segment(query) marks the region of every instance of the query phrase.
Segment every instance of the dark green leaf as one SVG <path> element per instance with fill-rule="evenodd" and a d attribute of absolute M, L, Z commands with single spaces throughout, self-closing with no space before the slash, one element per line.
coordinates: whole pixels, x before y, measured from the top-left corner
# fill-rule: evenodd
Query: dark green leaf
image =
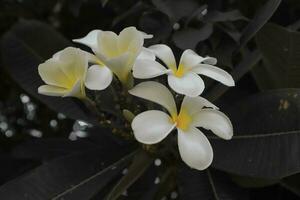
<path fill-rule="evenodd" d="M 159 10 L 167 15 L 168 15 L 171 20 L 171 21 L 176 22 L 180 19 L 188 16 L 196 10 L 199 5 L 197 1 L 195 0 L 152 0 L 152 2 L 156 7 Z"/>
<path fill-rule="evenodd" d="M 141 29 L 143 31 L 150 34 L 153 34 L 154 37 L 150 40 L 150 42 L 154 43 L 162 41 L 168 38 L 170 35 L 172 31 L 172 26 L 170 21 L 168 17 L 164 14 L 160 12 L 156 11 L 154 12 L 145 12 L 142 16 L 139 22 L 139 26 Z"/>
<path fill-rule="evenodd" d="M 219 169 L 235 174 L 257 178 L 274 179 L 278 179 L 300 172 L 300 158 L 299 160 L 300 149 L 300 89 L 286 89 L 262 93 L 246 99 L 228 108 L 223 110 L 229 117 L 233 123 L 234 131 L 234 135 L 231 141 L 225 141 L 217 137 L 213 137 L 211 141 L 214 151 L 214 159 L 213 166 Z"/>
<path fill-rule="evenodd" d="M 280 181 L 280 185 L 289 190 L 295 194 L 300 197 L 300 181 L 299 183 L 300 178 L 300 174 L 298 174 L 285 178 L 284 179 Z"/>
<path fill-rule="evenodd" d="M 49 26 L 37 21 L 27 21 L 23 20 L 14 26 L 13 26 L 11 30 L 6 33 L 2 39 L 1 48 L 2 52 L 3 64 L 6 68 L 12 77 L 23 89 L 49 106 L 49 107 L 57 112 L 62 112 L 68 117 L 74 119 L 79 119 L 96 124 L 95 118 L 88 113 L 83 104 L 76 99 L 66 98 L 50 97 L 38 94 L 37 91 L 38 87 L 43 84 L 41 78 L 39 77 L 37 68 L 39 64 L 52 57 L 53 54 L 60 50 L 72 45 L 71 43 Z"/>
<path fill-rule="evenodd" d="M 258 46 L 263 56 L 264 65 L 258 65 L 253 69 L 253 73 L 260 88 L 264 90 L 267 89 L 295 87 L 300 87 L 300 33 L 285 28 L 274 24 L 266 24 L 259 32 L 256 37 Z"/>
<path fill-rule="evenodd" d="M 141 176 L 142 176 L 145 171 L 149 167 L 153 160 L 144 150 L 140 150 L 136 155 L 128 169 L 128 171 L 115 186 L 112 190 L 108 195 L 106 199 L 109 200 L 115 200 L 127 189 Z"/>
<path fill-rule="evenodd" d="M 233 78 L 236 82 L 242 77 L 261 59 L 261 55 L 259 51 L 257 50 L 256 50 L 252 52 L 247 52 L 243 59 L 234 69 L 231 73 L 231 74 Z M 215 101 L 223 95 L 230 87 L 224 86 L 223 84 L 219 83 L 216 86 L 207 93 L 206 92 L 205 97 L 211 101 Z"/>
<path fill-rule="evenodd" d="M 222 12 L 214 10 L 213 11 L 209 11 L 204 17 L 203 20 L 207 22 L 219 22 L 232 21 L 243 20 L 247 21 L 248 19 L 244 16 L 242 14 L 239 10 L 234 10 L 226 12 Z"/>
<path fill-rule="evenodd" d="M 28 199 L 32 200 L 49 199 L 71 199 L 73 200 L 87 198 L 105 186 L 106 183 L 119 174 L 122 169 L 126 166 L 133 154 L 128 155 L 119 161 L 112 164 L 118 158 L 125 153 L 121 151 L 109 154 L 105 151 L 100 151 L 96 153 L 93 151 L 84 152 L 59 158 L 46 163 L 19 178 L 11 181 L 0 187 L 0 199 Z M 92 187 L 86 188 L 86 185 L 95 185 Z M 91 184 L 97 179 L 97 184 Z M 84 194 L 82 196 L 77 194 Z"/>
<path fill-rule="evenodd" d="M 248 199 L 248 195 L 247 191 L 240 188 L 231 181 L 229 176 L 223 173 L 213 170 L 198 171 L 191 169 L 181 169 L 179 173 L 179 189 L 182 199 L 186 200 L 205 199 L 223 200 L 232 199 L 230 200 Z"/>
<path fill-rule="evenodd" d="M 245 45 L 263 26 L 272 16 L 277 9 L 281 2 L 281 0 L 268 0 L 257 12 L 254 17 L 246 27 L 243 31 L 240 40 L 240 44 L 239 49 Z"/>
<path fill-rule="evenodd" d="M 193 28 L 188 28 L 175 32 L 175 34 L 173 36 L 173 40 L 176 46 L 182 49 L 195 49 L 198 43 L 205 40 L 211 35 L 213 31 L 213 27 L 212 24 L 207 24 L 201 28 L 197 29 Z"/>

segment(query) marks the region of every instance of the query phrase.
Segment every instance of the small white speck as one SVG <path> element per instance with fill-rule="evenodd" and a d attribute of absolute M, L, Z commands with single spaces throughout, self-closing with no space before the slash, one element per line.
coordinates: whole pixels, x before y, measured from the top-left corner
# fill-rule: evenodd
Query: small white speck
<path fill-rule="evenodd" d="M 114 170 L 118 168 L 116 166 L 112 166 L 111 169 L 112 170 Z"/>
<path fill-rule="evenodd" d="M 171 199 L 176 199 L 178 197 L 178 193 L 175 191 L 174 190 L 171 194 Z"/>
<path fill-rule="evenodd" d="M 26 94 L 21 94 L 20 96 L 21 102 L 25 104 L 28 103 L 29 103 L 30 99 L 29 96 L 25 95 Z"/>
<path fill-rule="evenodd" d="M 58 124 L 57 120 L 54 119 L 49 122 L 51 123 L 49 123 L 52 128 L 56 128 Z"/>
<path fill-rule="evenodd" d="M 178 23 L 174 23 L 173 26 L 174 31 L 175 30 L 179 30 L 180 28 L 180 24 Z"/>
<path fill-rule="evenodd" d="M 126 167 L 122 172 L 123 176 L 124 175 L 128 173 L 128 169 Z"/>
<path fill-rule="evenodd" d="M 5 122 L 0 122 L 0 128 L 2 131 L 6 131 L 8 128 L 8 124 Z"/>
<path fill-rule="evenodd" d="M 77 140 L 77 136 L 75 132 L 73 131 L 72 131 L 69 136 L 69 138 L 68 136 L 69 140 L 73 141 Z"/>
<path fill-rule="evenodd" d="M 64 114 L 60 113 L 58 113 L 57 116 L 58 119 L 61 120 L 66 119 L 66 116 Z"/>
<path fill-rule="evenodd" d="M 207 14 L 208 10 L 206 9 L 204 9 L 201 13 L 203 16 Z"/>
<path fill-rule="evenodd" d="M 155 166 L 160 166 L 162 162 L 161 161 L 158 157 L 157 160 L 156 158 L 154 162 Z"/>
<path fill-rule="evenodd" d="M 154 184 L 159 184 L 160 182 L 160 178 L 158 177 L 156 177 L 154 181 Z"/>
<path fill-rule="evenodd" d="M 29 131 L 29 134 L 34 137 L 41 138 L 43 134 L 42 133 L 41 131 L 34 129 L 33 129 Z"/>
<path fill-rule="evenodd" d="M 11 130 L 7 130 L 5 133 L 5 136 L 8 137 L 12 137 L 14 134 L 15 133 Z"/>

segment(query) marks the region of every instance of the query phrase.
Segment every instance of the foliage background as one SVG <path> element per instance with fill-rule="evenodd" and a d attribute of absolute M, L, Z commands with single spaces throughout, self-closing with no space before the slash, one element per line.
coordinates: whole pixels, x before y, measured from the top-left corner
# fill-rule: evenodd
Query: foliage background
<path fill-rule="evenodd" d="M 121 195 L 120 199 L 153 199 L 170 198 L 177 194 L 179 199 L 299 199 L 300 193 L 300 104 L 300 40 L 300 2 L 296 0 L 251 0 L 213 0 L 207 1 L 191 0 L 63 0 L 40 1 L 36 0 L 0 0 L 1 63 L 0 68 L 0 185 L 0 199 L 102 199 L 108 194 L 119 196 L 127 188 L 127 195 Z M 174 168 L 170 160 L 162 156 L 162 166 L 154 165 L 142 155 L 137 154 L 131 162 L 132 155 L 117 161 L 131 151 L 136 145 L 112 135 L 110 130 L 82 123 L 79 119 L 93 124 L 91 117 L 84 107 L 77 101 L 43 97 L 36 94 L 36 86 L 41 83 L 36 73 L 37 64 L 48 58 L 55 52 L 70 44 L 71 39 L 82 37 L 91 30 L 96 29 L 119 31 L 123 28 L 132 25 L 156 36 L 145 45 L 161 42 L 171 45 L 176 51 L 177 56 L 186 48 L 194 49 L 201 55 L 210 55 L 218 58 L 218 65 L 232 73 L 237 83 L 237 87 L 228 89 L 207 79 L 208 91 L 204 95 L 221 107 L 224 112 L 232 119 L 236 135 L 232 141 L 225 142 L 210 136 L 215 154 L 213 166 L 208 171 L 198 172 L 181 166 Z M 127 181 L 121 171 L 131 163 L 133 173 L 127 173 Z M 154 184 L 156 177 L 160 177 L 160 184 Z M 148 163 L 149 168 L 144 168 L 143 162 Z M 114 166 L 118 170 L 109 170 Z M 130 181 L 137 179 L 136 184 Z M 112 190 L 118 182 L 118 187 Z"/>

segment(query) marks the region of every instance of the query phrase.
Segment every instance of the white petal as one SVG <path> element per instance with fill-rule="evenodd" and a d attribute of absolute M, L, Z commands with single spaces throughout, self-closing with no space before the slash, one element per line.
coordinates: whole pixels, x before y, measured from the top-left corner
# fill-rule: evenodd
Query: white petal
<path fill-rule="evenodd" d="M 144 41 L 144 37 L 143 34 L 134 27 L 127 27 L 120 32 L 118 40 L 118 45 L 119 51 L 123 52 L 128 51 L 137 55 L 139 54 L 143 46 Z"/>
<path fill-rule="evenodd" d="M 186 68 L 190 68 L 200 63 L 204 60 L 204 58 L 200 56 L 192 50 L 188 49 L 189 50 L 185 50 L 182 55 L 180 61 L 180 65 L 182 65 Z"/>
<path fill-rule="evenodd" d="M 228 140 L 232 138 L 233 134 L 233 128 L 230 119 L 223 113 L 219 111 L 212 109 L 203 109 L 203 110 L 193 116 L 193 126 L 200 127 L 210 130 L 215 134 L 224 139 Z"/>
<path fill-rule="evenodd" d="M 109 59 L 105 61 L 105 65 L 116 75 L 123 84 L 126 84 L 128 77 L 131 72 L 132 66 L 133 68 L 134 55 L 133 55 L 129 52 L 127 52 L 117 57 Z"/>
<path fill-rule="evenodd" d="M 136 61 L 133 67 L 133 76 L 136 78 L 144 79 L 156 77 L 167 73 L 169 70 L 167 69 L 159 63 L 155 61 L 151 60 L 143 59 L 139 59 L 141 60 L 136 60 Z"/>
<path fill-rule="evenodd" d="M 208 140 L 204 134 L 201 131 L 194 127 L 191 127 L 188 131 L 184 132 L 182 130 L 178 129 L 178 145 L 180 154 L 183 161 L 192 168 L 198 169 L 199 170 L 203 170 L 207 168 L 212 163 L 213 157 L 213 151 L 211 146 Z"/>
<path fill-rule="evenodd" d="M 70 92 L 65 88 L 63 88 L 55 86 L 45 85 L 43 85 L 38 88 L 38 93 L 41 94 L 51 96 L 63 96 L 67 93 Z"/>
<path fill-rule="evenodd" d="M 153 60 L 154 62 L 155 58 L 155 54 L 150 50 L 144 47 L 143 47 L 141 52 L 138 56 L 137 59 L 142 59 Z"/>
<path fill-rule="evenodd" d="M 156 44 L 158 45 L 153 45 L 148 48 L 149 49 L 153 51 L 157 57 L 165 63 L 168 67 L 174 71 L 176 71 L 177 70 L 176 61 L 173 53 L 171 49 L 171 48 L 166 45 L 160 44 Z"/>
<path fill-rule="evenodd" d="M 133 119 L 132 123 L 132 127 L 135 138 L 140 142 L 146 144 L 153 144 L 157 143 L 161 141 L 174 129 L 175 125 L 174 123 L 171 123 L 171 119 L 170 116 L 165 113 L 161 111 L 154 110 L 150 110 L 142 113 L 138 115 Z"/>
<path fill-rule="evenodd" d="M 94 50 L 94 49 L 98 49 L 98 34 L 102 31 L 100 30 L 94 30 L 90 32 L 84 37 L 79 39 L 74 39 L 73 42 L 75 42 L 83 44 L 89 47 Z"/>
<path fill-rule="evenodd" d="M 219 109 L 219 108 L 204 98 L 200 96 L 195 97 L 191 97 L 185 96 L 181 105 L 181 109 L 185 109 L 191 116 L 196 113 L 201 111 L 203 108 L 204 107 L 209 107 L 215 109 Z"/>
<path fill-rule="evenodd" d="M 60 62 L 64 63 L 63 65 L 59 65 L 64 74 L 71 80 L 75 83 L 78 79 L 82 79 L 85 75 L 88 65 L 88 53 L 78 48 L 70 47 L 68 47 L 63 50 L 55 54 L 54 57 L 57 57 Z"/>
<path fill-rule="evenodd" d="M 39 65 L 38 68 L 38 72 L 43 81 L 48 84 L 51 85 L 55 86 L 68 88 L 69 86 L 73 84 L 73 80 L 70 80 L 66 74 L 62 71 L 61 66 L 66 64 L 56 60 L 50 59 L 45 62 Z"/>
<path fill-rule="evenodd" d="M 73 88 L 67 93 L 62 97 L 74 97 L 81 98 L 85 97 L 85 89 L 83 85 L 83 82 L 80 80 L 78 80 L 73 86 Z"/>
<path fill-rule="evenodd" d="M 233 79 L 231 75 L 227 72 L 222 69 L 211 65 L 205 64 L 200 64 L 196 66 L 191 70 L 194 72 L 198 74 L 201 74 L 207 76 L 220 82 L 224 84 L 225 85 L 230 86 L 234 86 L 235 84 Z"/>
<path fill-rule="evenodd" d="M 161 105 L 169 111 L 169 112 L 172 116 L 177 114 L 177 110 L 175 102 L 173 97 L 170 91 L 163 85 L 157 82 L 151 81 L 146 81 L 148 82 L 143 82 L 135 86 L 133 89 L 129 90 L 129 93 L 135 96 L 149 100 Z"/>
<path fill-rule="evenodd" d="M 168 83 L 171 88 L 177 93 L 192 97 L 199 96 L 203 91 L 205 86 L 203 80 L 196 74 L 192 72 L 189 72 L 187 73 L 181 77 L 177 77 L 171 74 L 168 77 Z"/>
<path fill-rule="evenodd" d="M 144 39 L 149 39 L 153 38 L 153 35 L 152 34 L 148 34 L 142 31 L 140 31 L 143 35 Z"/>
<path fill-rule="evenodd" d="M 206 58 L 205 56 L 201 62 L 205 64 L 214 65 L 218 64 L 217 63 L 217 59 L 213 57 L 206 56 Z"/>
<path fill-rule="evenodd" d="M 113 58 L 119 56 L 120 54 L 118 50 L 118 37 L 114 32 L 108 31 L 101 31 L 98 35 L 98 52 L 95 52 L 96 54 L 99 53 L 103 55 L 108 58 Z"/>
<path fill-rule="evenodd" d="M 102 90 L 108 87 L 112 81 L 113 76 L 111 71 L 106 67 L 105 66 L 93 65 L 88 69 L 86 78 L 85 83 L 86 87 L 91 90 Z"/>

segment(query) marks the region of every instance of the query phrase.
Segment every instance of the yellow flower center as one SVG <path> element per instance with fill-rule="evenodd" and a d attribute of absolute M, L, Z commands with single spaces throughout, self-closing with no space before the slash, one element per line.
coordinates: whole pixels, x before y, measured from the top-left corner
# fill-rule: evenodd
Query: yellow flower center
<path fill-rule="evenodd" d="M 188 130 L 189 127 L 192 121 L 192 118 L 191 117 L 186 110 L 182 108 L 178 116 L 176 116 L 172 117 L 173 124 L 174 123 L 176 123 L 176 127 L 184 131 Z"/>
<path fill-rule="evenodd" d="M 175 70 L 173 70 L 175 76 L 179 78 L 183 76 L 184 75 L 186 71 L 185 67 L 181 64 L 180 64 L 177 69 L 175 67 Z"/>

